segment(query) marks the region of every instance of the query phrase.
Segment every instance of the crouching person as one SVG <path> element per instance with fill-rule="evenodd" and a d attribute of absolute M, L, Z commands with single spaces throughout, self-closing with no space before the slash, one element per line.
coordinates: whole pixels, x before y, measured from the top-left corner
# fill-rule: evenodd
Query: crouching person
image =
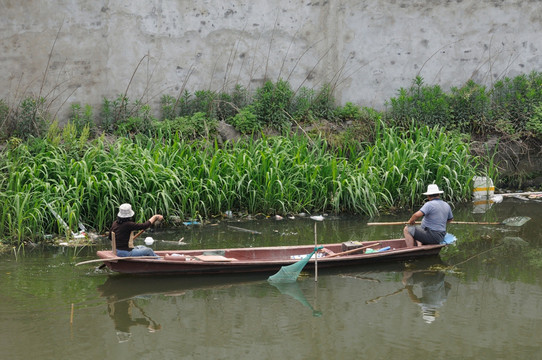
<path fill-rule="evenodd" d="M 120 206 L 117 218 L 112 224 L 110 234 L 110 239 L 112 239 L 112 233 L 115 237 L 116 249 L 116 256 L 123 257 L 150 256 L 157 256 L 152 249 L 141 245 L 134 247 L 130 242 L 133 231 L 149 229 L 154 223 L 163 219 L 163 215 L 157 214 L 153 215 L 150 219 L 143 223 L 137 223 L 133 221 L 134 212 L 130 204 L 125 203 Z"/>

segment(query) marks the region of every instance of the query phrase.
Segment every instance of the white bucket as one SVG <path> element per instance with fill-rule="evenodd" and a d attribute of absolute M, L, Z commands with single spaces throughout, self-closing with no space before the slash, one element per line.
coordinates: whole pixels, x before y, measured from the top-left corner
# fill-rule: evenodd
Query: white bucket
<path fill-rule="evenodd" d="M 483 198 L 488 199 L 494 195 L 494 187 L 493 182 L 490 178 L 484 177 L 475 176 L 473 179 L 473 198 L 478 199 Z"/>

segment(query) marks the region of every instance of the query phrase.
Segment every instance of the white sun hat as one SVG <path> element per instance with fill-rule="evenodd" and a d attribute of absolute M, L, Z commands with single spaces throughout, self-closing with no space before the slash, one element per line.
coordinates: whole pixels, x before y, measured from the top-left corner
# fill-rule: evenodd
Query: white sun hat
<path fill-rule="evenodd" d="M 129 218 L 133 217 L 135 213 L 132 209 L 132 207 L 130 204 L 126 203 L 121 205 L 120 204 L 118 215 L 118 217 L 123 218 Z"/>
<path fill-rule="evenodd" d="M 441 194 L 444 192 L 440 190 L 436 184 L 430 184 L 429 186 L 428 184 L 427 191 L 422 195 L 430 195 Z"/>

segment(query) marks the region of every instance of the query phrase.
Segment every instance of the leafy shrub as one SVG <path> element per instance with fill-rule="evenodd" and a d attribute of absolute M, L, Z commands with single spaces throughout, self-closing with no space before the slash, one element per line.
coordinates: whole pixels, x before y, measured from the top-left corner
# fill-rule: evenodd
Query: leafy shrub
<path fill-rule="evenodd" d="M 191 116 L 198 112 L 204 112 L 208 118 L 215 118 L 219 120 L 224 121 L 234 116 L 238 111 L 249 103 L 249 98 L 248 91 L 240 85 L 236 85 L 231 94 L 225 92 L 219 93 L 208 90 L 200 90 L 196 91 L 192 94 L 186 89 L 178 99 L 168 95 L 161 96 L 161 120 L 170 120 L 174 119 L 178 116 Z"/>
<path fill-rule="evenodd" d="M 240 109 L 248 105 L 251 101 L 249 93 L 247 89 L 241 85 L 236 85 L 231 95 L 231 97 L 233 104 L 235 104 L 238 109 Z"/>
<path fill-rule="evenodd" d="M 215 101 L 217 97 L 217 93 L 213 91 L 207 90 L 199 90 L 195 91 L 193 95 L 189 92 L 185 90 L 181 97 L 176 101 L 178 110 L 178 116 L 191 116 L 199 112 L 205 113 L 208 118 L 216 118 L 216 114 Z"/>
<path fill-rule="evenodd" d="M 349 109 L 357 111 L 347 111 L 346 114 L 353 117 L 347 117 L 352 119 L 351 125 L 339 134 L 335 141 L 334 147 L 340 149 L 343 155 L 344 156 L 349 158 L 354 157 L 363 150 L 364 147 L 374 142 L 376 124 L 381 123 L 382 114 L 374 109 L 364 107 L 363 109 L 360 108 L 354 105 L 353 109 L 348 106 Z M 343 118 L 344 114 L 340 117 Z"/>
<path fill-rule="evenodd" d="M 170 120 L 175 118 L 176 116 L 176 99 L 173 97 L 169 95 L 163 95 L 161 98 L 161 110 L 162 120 Z"/>
<path fill-rule="evenodd" d="M 326 84 L 317 93 L 315 90 L 304 87 L 300 88 L 298 92 L 291 101 L 290 110 L 294 118 L 306 121 L 316 119 L 334 120 L 336 107 L 335 104 L 335 100 L 332 95 L 332 89 L 330 85 Z"/>
<path fill-rule="evenodd" d="M 5 100 L 0 99 L 0 139 L 6 138 L 10 137 L 12 132 L 11 130 L 12 122 L 9 115 L 10 114 L 9 107 L 4 101 Z"/>
<path fill-rule="evenodd" d="M 245 108 L 241 109 L 242 110 L 229 120 L 229 123 L 235 127 L 239 132 L 246 134 L 250 134 L 261 130 L 262 126 L 257 117 L 254 113 L 254 106 L 246 106 Z"/>
<path fill-rule="evenodd" d="M 77 131 L 77 135 L 81 135 L 81 134 L 86 126 L 90 132 L 94 131 L 96 126 L 93 119 L 92 108 L 89 104 L 86 104 L 83 109 L 80 104 L 71 104 L 72 113 L 69 122 L 71 122 L 75 127 Z"/>
<path fill-rule="evenodd" d="M 290 115 L 290 104 L 294 94 L 288 82 L 280 79 L 275 85 L 270 81 L 268 81 L 260 88 L 256 92 L 254 103 L 254 111 L 260 123 L 264 124 L 276 129 L 283 129 L 289 127 L 290 123 L 289 113 Z"/>
<path fill-rule="evenodd" d="M 231 118 L 235 116 L 241 109 L 248 105 L 249 100 L 249 96 L 248 92 L 244 87 L 240 85 L 236 85 L 232 93 L 231 94 L 225 93 L 219 93 L 215 102 L 215 111 L 217 119 L 221 121 L 226 121 Z"/>
<path fill-rule="evenodd" d="M 311 108 L 315 97 L 315 90 L 304 87 L 301 87 L 298 92 L 293 98 L 290 106 L 290 110 L 294 119 L 306 121 L 312 118 L 312 112 Z"/>
<path fill-rule="evenodd" d="M 487 132 L 487 123 L 489 115 L 490 103 L 490 98 L 486 91 L 485 87 L 477 84 L 474 81 L 470 80 L 461 88 L 452 87 L 449 101 L 451 122 L 449 127 L 454 128 L 462 132 L 473 134 L 477 133 L 480 134 Z"/>
<path fill-rule="evenodd" d="M 423 78 L 417 75 L 413 84 L 409 89 L 400 88 L 398 97 L 392 98 L 385 104 L 392 107 L 388 114 L 394 123 L 402 127 L 407 127 L 414 121 L 419 124 L 433 126 L 438 125 L 444 127 L 449 124 L 451 119 L 447 96 L 438 85 L 430 86 L 424 85 Z"/>
<path fill-rule="evenodd" d="M 101 111 L 101 126 L 103 130 L 107 133 L 112 133 L 116 130 L 118 122 L 122 122 L 130 117 L 130 113 L 128 110 L 128 98 L 123 95 L 119 95 L 115 100 L 111 100 L 104 98 Z"/>
<path fill-rule="evenodd" d="M 192 95 L 191 95 L 189 91 L 185 90 L 184 91 L 174 103 L 173 113 L 171 113 L 175 116 L 167 119 L 171 120 L 173 119 L 177 116 L 185 116 L 192 115 L 191 100 Z"/>
<path fill-rule="evenodd" d="M 149 104 L 146 104 L 138 100 L 132 103 L 129 100 L 126 96 L 120 95 L 116 100 L 109 100 L 105 98 L 102 106 L 101 117 L 101 125 L 103 130 L 107 133 L 113 133 L 119 136 L 139 134 L 143 134 L 150 135 L 153 128 L 151 123 L 155 120 L 151 113 L 151 108 Z"/>
<path fill-rule="evenodd" d="M 527 122 L 532 119 L 536 109 L 542 102 L 542 73 L 533 72 L 528 75 L 523 74 L 512 79 L 506 78 L 496 83 L 491 93 L 492 107 L 492 117 L 494 121 L 505 120 L 511 121 L 513 125 L 512 134 L 519 131 L 520 135 L 526 128 Z"/>
<path fill-rule="evenodd" d="M 542 104 L 536 107 L 535 107 L 533 116 L 527 122 L 525 127 L 526 131 L 530 132 L 531 133 L 533 137 L 537 137 L 541 139 L 542 139 Z"/>
<path fill-rule="evenodd" d="M 202 137 L 209 137 L 209 135 L 215 133 L 217 128 L 217 121 L 214 119 L 209 119 L 205 113 L 201 112 L 198 112 L 191 116 L 181 116 L 171 120 L 157 121 L 153 122 L 153 130 L 155 134 L 158 133 L 163 135 L 161 136 L 177 137 L 183 139 L 196 139 Z"/>
<path fill-rule="evenodd" d="M 11 119 L 12 123 L 11 136 L 19 137 L 23 139 L 27 139 L 30 137 L 38 137 L 42 136 L 46 133 L 48 121 L 48 116 L 45 106 L 45 101 L 44 97 L 38 98 L 27 97 L 21 101 L 18 107 L 14 112 Z"/>
<path fill-rule="evenodd" d="M 361 108 L 357 105 L 354 104 L 350 102 L 348 102 L 343 106 L 339 106 L 335 111 L 335 115 L 338 119 L 345 120 L 352 120 L 361 118 L 362 114 Z"/>
<path fill-rule="evenodd" d="M 135 103 L 137 112 L 130 116 L 126 118 L 120 119 L 117 123 L 117 128 L 115 134 L 122 136 L 129 134 L 133 135 L 136 134 L 140 134 L 151 135 L 153 128 L 152 124 L 155 119 L 151 114 L 151 110 L 150 105 L 146 104 L 142 105 L 138 102 Z"/>
<path fill-rule="evenodd" d="M 330 84 L 325 84 L 319 91 L 312 102 L 310 110 L 315 117 L 324 119 L 333 120 L 334 118 L 334 113 L 336 108 L 335 104 L 335 100 L 333 94 L 333 89 Z"/>

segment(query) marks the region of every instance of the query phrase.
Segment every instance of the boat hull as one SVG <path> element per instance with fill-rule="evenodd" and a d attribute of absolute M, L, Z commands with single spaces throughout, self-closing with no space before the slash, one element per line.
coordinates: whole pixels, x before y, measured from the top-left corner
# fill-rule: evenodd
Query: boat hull
<path fill-rule="evenodd" d="M 129 274 L 164 274 L 187 275 L 256 273 L 275 273 L 283 266 L 291 265 L 314 250 L 314 245 L 221 249 L 156 251 L 160 259 L 139 259 L 135 258 L 125 259 L 119 259 L 110 251 L 98 251 L 97 254 L 112 271 Z M 354 249 L 345 251 L 344 244 L 340 243 L 318 245 L 323 247 L 326 256 L 310 259 L 304 269 L 314 269 L 316 260 L 318 269 L 334 267 L 341 267 L 386 262 L 406 260 L 414 258 L 438 255 L 444 244 L 407 247 L 404 239 L 363 242 L 360 246 L 366 248 L 359 250 Z M 389 246 L 389 250 L 378 252 L 379 249 L 384 249 Z M 370 247 L 374 251 L 365 253 Z"/>

